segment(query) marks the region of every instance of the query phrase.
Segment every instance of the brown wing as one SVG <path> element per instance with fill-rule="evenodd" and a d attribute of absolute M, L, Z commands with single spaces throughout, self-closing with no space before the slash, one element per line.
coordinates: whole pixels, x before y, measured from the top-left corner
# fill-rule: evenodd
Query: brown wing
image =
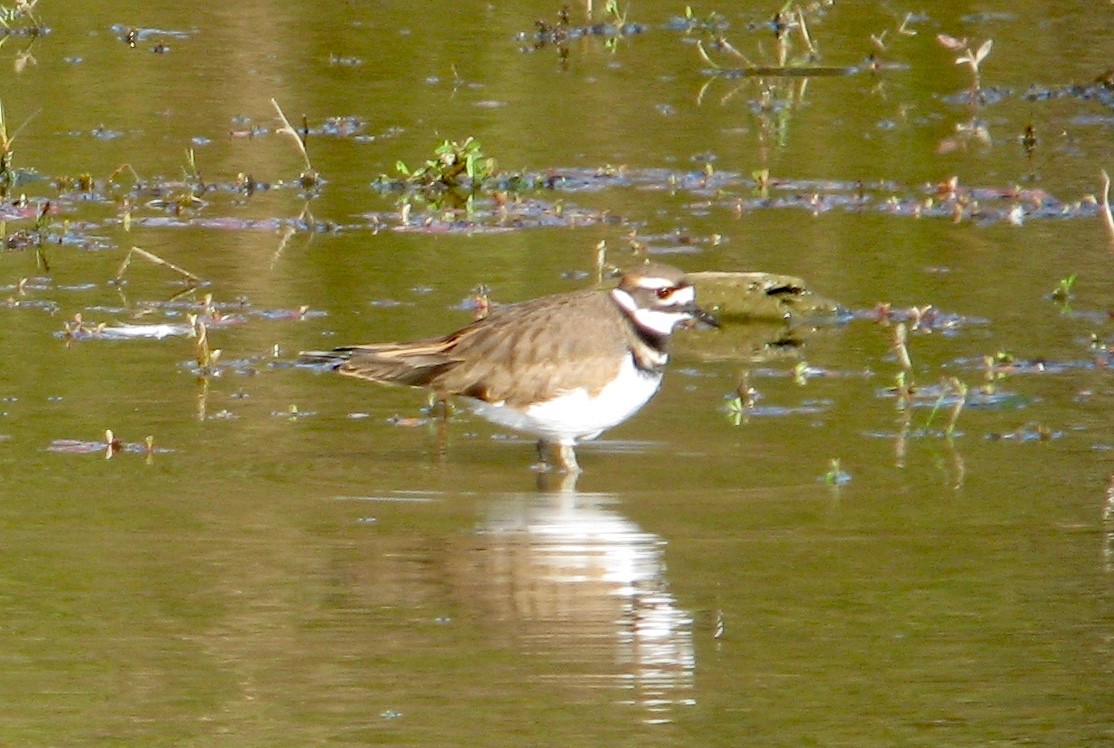
<path fill-rule="evenodd" d="M 451 344 L 446 353 L 459 361 L 457 365 L 445 368 L 434 377 L 434 386 L 443 392 L 466 395 L 490 402 L 505 401 L 508 405 L 520 407 L 581 386 L 596 390 L 602 388 L 616 373 L 622 356 L 628 348 L 627 332 L 619 311 L 604 292 L 588 291 L 542 298 L 499 309 L 451 337 Z"/>
<path fill-rule="evenodd" d="M 598 390 L 615 374 L 622 356 L 629 348 L 628 329 L 619 311 L 604 292 L 588 291 L 545 297 L 494 309 L 489 315 L 447 336 L 410 343 L 371 344 L 338 349 L 332 353 L 344 360 L 337 367 L 337 372 L 378 382 L 430 387 L 439 393 L 464 395 L 492 402 L 504 401 L 513 406 L 522 406 L 580 386 Z"/>

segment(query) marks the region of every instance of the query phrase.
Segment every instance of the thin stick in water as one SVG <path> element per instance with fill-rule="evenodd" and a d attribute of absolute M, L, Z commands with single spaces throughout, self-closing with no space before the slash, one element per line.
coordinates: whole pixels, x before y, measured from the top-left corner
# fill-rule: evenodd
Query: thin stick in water
<path fill-rule="evenodd" d="M 1110 238 L 1114 243 L 1114 213 L 1112 213 L 1110 202 L 1110 191 L 1111 181 L 1109 176 L 1105 170 L 1101 170 L 1101 174 L 1103 181 L 1103 186 L 1101 204 L 1104 222 Z"/>
<path fill-rule="evenodd" d="M 283 125 L 277 132 L 290 135 L 294 140 L 304 160 L 305 168 L 307 172 L 313 172 L 314 170 L 310 162 L 303 138 L 292 126 L 279 105 L 276 100 L 272 97 L 271 102 L 277 113 Z"/>
<path fill-rule="evenodd" d="M 126 255 L 113 281 L 119 282 L 130 264 L 133 253 L 138 255 L 158 265 L 163 266 L 185 277 L 195 284 L 199 284 L 203 282 L 201 278 L 193 273 L 165 260 L 151 252 L 140 248 L 136 246 L 132 246 Z"/>

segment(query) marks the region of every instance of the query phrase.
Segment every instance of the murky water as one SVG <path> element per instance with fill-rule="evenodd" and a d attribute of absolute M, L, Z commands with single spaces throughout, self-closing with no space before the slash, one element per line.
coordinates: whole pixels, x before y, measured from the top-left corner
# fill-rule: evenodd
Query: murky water
<path fill-rule="evenodd" d="M 1114 96 L 1099 82 L 1114 58 L 1114 11 L 1100 3 L 934 3 L 930 10 L 846 3 L 803 15 L 819 59 L 840 75 L 740 77 L 718 34 L 756 65 L 779 65 L 771 3 L 695 8 L 649 1 L 624 8 L 639 34 L 582 34 L 583 6 L 562 27 L 558 4 L 250 3 L 157 6 L 42 1 L 34 11 L 50 34 L 10 36 L 0 51 L 0 95 L 17 178 L 3 207 L 7 251 L 0 252 L 0 632 L 0 741 L 6 744 L 819 745 L 1106 745 L 1114 742 L 1113 245 L 1094 202 L 1102 168 L 1114 173 Z M 592 285 L 601 242 L 616 266 L 653 256 L 692 270 L 760 270 L 794 275 L 850 312 L 840 323 L 745 326 L 684 334 L 660 395 L 635 418 L 578 451 L 585 473 L 574 486 L 534 476 L 532 444 L 461 412 L 439 425 L 420 392 L 385 388 L 290 366 L 297 350 L 436 334 L 465 323 L 478 284 L 503 302 Z M 391 188 L 397 160 L 418 168 L 442 141 L 468 139 L 529 186 L 459 208 Z M 993 48 L 980 65 L 981 94 L 970 95 L 971 71 L 934 38 L 940 33 Z M 304 159 L 279 124 L 271 99 L 301 128 L 318 185 L 299 187 Z M 205 280 L 192 292 L 184 275 L 135 255 L 119 283 L 111 282 L 134 245 Z M 909 398 L 899 397 L 895 329 L 908 326 Z M 190 313 L 206 322 L 211 357 L 201 377 Z M 803 65 L 804 35 L 790 27 L 785 63 Z M 751 402 L 731 402 L 745 376 Z M 951 423 L 960 385 L 968 403 Z"/>

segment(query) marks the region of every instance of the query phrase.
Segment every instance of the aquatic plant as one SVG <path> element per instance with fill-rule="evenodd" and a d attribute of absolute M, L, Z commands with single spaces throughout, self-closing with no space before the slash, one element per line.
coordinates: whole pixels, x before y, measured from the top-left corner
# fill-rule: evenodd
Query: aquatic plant
<path fill-rule="evenodd" d="M 852 476 L 841 468 L 841 460 L 838 458 L 831 458 L 829 462 L 829 469 L 821 478 L 821 482 L 827 485 L 838 487 L 850 482 Z"/>
<path fill-rule="evenodd" d="M 0 5 L 0 25 L 5 35 L 12 35 L 37 36 L 48 31 L 33 12 L 39 0 L 18 0 L 13 6 Z"/>
<path fill-rule="evenodd" d="M 949 420 L 944 432 L 945 436 L 949 438 L 953 436 L 957 420 L 966 403 L 969 390 L 968 386 L 954 376 L 946 379 L 940 390 L 940 394 L 926 421 L 925 430 L 928 430 L 936 414 L 950 394 L 953 398 L 952 407 L 949 416 Z"/>
<path fill-rule="evenodd" d="M 567 69 L 570 52 L 568 40 L 594 37 L 604 39 L 604 45 L 611 53 L 616 51 L 622 39 L 642 33 L 646 27 L 628 20 L 629 8 L 622 10 L 616 0 L 608 0 L 604 7 L 605 21 L 593 21 L 593 6 L 591 2 L 586 3 L 585 10 L 587 21 L 582 24 L 573 24 L 570 15 L 570 8 L 566 5 L 559 8 L 556 23 L 541 19 L 535 20 L 533 32 L 519 32 L 517 40 L 532 43 L 519 49 L 523 52 L 537 51 L 552 46 L 557 50 L 561 70 Z"/>
<path fill-rule="evenodd" d="M 820 57 L 818 47 L 809 30 L 808 16 L 819 12 L 824 7 L 824 3 L 814 3 L 807 6 L 787 1 L 773 16 L 767 24 L 773 30 L 775 39 L 775 50 L 771 61 L 767 55 L 764 62 L 756 63 L 730 42 L 722 32 L 724 26 L 714 14 L 708 21 L 700 23 L 692 22 L 691 27 L 705 32 L 706 38 L 697 42 L 697 49 L 703 60 L 719 74 L 731 76 L 748 75 L 814 74 L 819 75 L 844 74 L 851 71 L 847 68 L 828 68 L 815 66 Z M 711 57 L 710 51 L 722 52 L 742 62 L 743 68 L 722 66 Z"/>
<path fill-rule="evenodd" d="M 485 155 L 479 142 L 469 136 L 463 143 L 446 140 L 435 149 L 433 158 L 428 160 L 420 167 L 412 169 L 401 160 L 396 162 L 396 169 L 408 184 L 418 187 L 430 187 L 436 185 L 452 188 L 465 188 L 478 189 L 484 181 L 495 173 L 495 160 Z"/>
<path fill-rule="evenodd" d="M 207 328 L 203 320 L 197 315 L 191 315 L 187 317 L 192 328 L 192 335 L 195 339 L 195 355 L 199 376 L 206 377 L 211 373 L 221 354 L 221 349 L 211 349 L 209 345 Z"/>
<path fill-rule="evenodd" d="M 993 45 L 993 39 L 986 39 L 977 50 L 972 50 L 967 38 L 959 39 L 946 34 L 938 34 L 936 38 L 938 42 L 948 50 L 962 53 L 955 59 L 955 64 L 966 65 L 972 74 L 971 94 L 977 96 L 981 89 L 980 80 L 980 68 L 981 64 L 991 52 Z"/>
<path fill-rule="evenodd" d="M 692 6 L 686 6 L 683 18 L 675 25 L 689 34 L 695 31 L 710 32 L 720 31 L 728 26 L 725 16 L 716 11 L 712 11 L 702 17 L 698 16 Z"/>
<path fill-rule="evenodd" d="M 272 98 L 271 102 L 282 124 L 277 133 L 289 135 L 295 143 L 299 152 L 303 159 L 304 168 L 299 177 L 299 182 L 303 188 L 308 189 L 317 185 L 321 181 L 318 173 L 313 167 L 310 161 L 305 141 L 309 131 L 308 123 L 303 115 L 303 127 L 300 133 L 291 124 L 276 100 Z"/>
<path fill-rule="evenodd" d="M 917 30 L 909 28 L 910 23 L 914 20 L 914 14 L 909 11 L 896 29 L 895 33 L 899 36 L 917 36 Z M 870 35 L 870 40 L 879 51 L 883 52 L 887 50 L 887 44 L 886 39 L 889 29 L 884 29 L 881 33 Z"/>
<path fill-rule="evenodd" d="M 190 210 L 200 209 L 208 203 L 199 196 L 206 191 L 206 187 L 197 168 L 195 154 L 192 148 L 186 150 L 186 164 L 183 168 L 183 180 L 179 182 L 169 182 L 161 185 L 160 190 L 163 195 L 148 202 L 146 206 L 173 211 L 174 215 L 179 216 Z"/>
<path fill-rule="evenodd" d="M 99 334 L 105 329 L 105 323 L 90 323 L 85 321 L 81 312 L 73 314 L 75 315 L 69 320 L 64 321 L 61 336 L 68 341 L 78 338 Z"/>
<path fill-rule="evenodd" d="M 726 407 L 726 416 L 734 426 L 738 426 L 747 419 L 747 414 L 754 410 L 759 396 L 757 389 L 751 383 L 751 373 L 745 369 L 741 375 L 735 391 L 734 396 L 729 397 Z"/>
<path fill-rule="evenodd" d="M 1073 297 L 1072 289 L 1076 280 L 1076 274 L 1071 275 L 1060 279 L 1057 285 L 1049 295 L 1055 301 L 1064 305 Z"/>
<path fill-rule="evenodd" d="M 21 124 L 14 132 L 9 133 L 6 117 L 2 102 L 0 100 L 0 199 L 7 198 L 11 191 L 17 184 L 19 180 L 19 174 L 13 167 L 14 152 L 14 144 L 17 136 L 30 119 Z"/>
<path fill-rule="evenodd" d="M 505 217 L 507 213 L 508 193 L 517 193 L 525 189 L 549 186 L 545 178 L 503 173 L 497 170 L 495 159 L 487 156 L 478 141 L 470 137 L 461 142 L 445 140 L 435 150 L 433 156 L 420 166 L 411 167 L 401 160 L 396 162 L 397 178 L 382 174 L 373 182 L 373 187 L 383 192 L 402 193 L 398 203 L 402 224 L 409 224 L 414 204 L 427 204 L 437 210 L 446 210 L 440 217 L 426 216 L 427 220 L 455 220 L 458 210 L 463 210 L 470 218 L 476 209 L 475 200 L 478 194 L 483 193 L 494 202 L 496 216 Z"/>
<path fill-rule="evenodd" d="M 911 359 L 907 347 L 907 329 L 905 323 L 897 323 L 894 329 L 893 344 L 892 349 L 895 353 L 901 366 L 903 372 L 907 373 L 911 373 L 912 367 Z"/>

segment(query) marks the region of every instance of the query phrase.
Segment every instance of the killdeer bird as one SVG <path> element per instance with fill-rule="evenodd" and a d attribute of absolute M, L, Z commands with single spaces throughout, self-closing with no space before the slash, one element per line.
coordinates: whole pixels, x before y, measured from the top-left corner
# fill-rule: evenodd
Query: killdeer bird
<path fill-rule="evenodd" d="M 694 288 L 679 269 L 653 262 L 625 274 L 614 289 L 570 292 L 493 308 L 487 316 L 443 337 L 405 343 L 381 343 L 347 346 L 324 352 L 302 352 L 302 362 L 327 364 L 340 373 L 377 382 L 429 388 L 440 397 L 459 396 L 475 413 L 496 424 L 537 437 L 541 465 L 547 464 L 547 451 L 556 453 L 556 466 L 571 474 L 580 472 L 573 447 L 628 419 L 657 393 L 668 358 L 667 344 L 676 327 L 693 319 L 718 327 L 718 321 L 696 305 Z"/>

